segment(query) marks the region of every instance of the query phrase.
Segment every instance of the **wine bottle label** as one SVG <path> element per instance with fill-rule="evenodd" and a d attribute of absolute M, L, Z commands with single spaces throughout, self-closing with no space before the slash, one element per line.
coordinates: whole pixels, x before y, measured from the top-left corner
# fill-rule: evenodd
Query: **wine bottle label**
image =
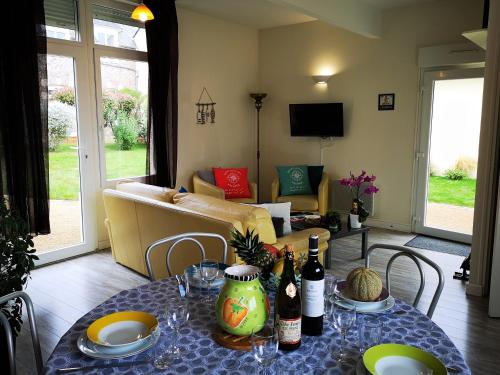
<path fill-rule="evenodd" d="M 293 299 L 295 297 L 297 290 L 296 286 L 291 282 L 290 282 L 287 286 L 285 290 L 287 295 L 291 298 Z"/>
<path fill-rule="evenodd" d="M 283 319 L 278 317 L 278 328 L 279 342 L 283 344 L 294 344 L 298 343 L 301 339 L 301 317 L 294 319 Z"/>
<path fill-rule="evenodd" d="M 312 280 L 302 279 L 302 314 L 308 317 L 318 317 L 324 315 L 324 280 Z"/>

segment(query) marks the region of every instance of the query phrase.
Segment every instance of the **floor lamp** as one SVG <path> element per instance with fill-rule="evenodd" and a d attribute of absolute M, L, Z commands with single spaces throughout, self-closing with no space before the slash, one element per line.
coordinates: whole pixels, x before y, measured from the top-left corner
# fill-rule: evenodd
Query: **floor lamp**
<path fill-rule="evenodd" d="M 255 107 L 257 111 L 257 203 L 259 203 L 260 187 L 260 111 L 262 107 L 262 100 L 268 95 L 265 93 L 250 93 L 250 97 L 255 100 Z"/>

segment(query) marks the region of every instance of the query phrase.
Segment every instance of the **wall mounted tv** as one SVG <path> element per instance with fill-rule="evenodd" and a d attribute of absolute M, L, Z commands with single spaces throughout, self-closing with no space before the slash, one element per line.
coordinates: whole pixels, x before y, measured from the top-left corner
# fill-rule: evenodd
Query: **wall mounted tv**
<path fill-rule="evenodd" d="M 303 137 L 307 136 L 316 137 L 343 137 L 343 103 L 316 103 L 314 104 L 289 104 L 290 124 L 291 136 L 299 136 Z"/>

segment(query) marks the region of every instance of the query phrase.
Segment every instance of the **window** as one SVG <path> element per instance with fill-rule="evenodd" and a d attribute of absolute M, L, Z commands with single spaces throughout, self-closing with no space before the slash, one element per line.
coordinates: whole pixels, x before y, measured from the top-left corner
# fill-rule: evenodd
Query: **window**
<path fill-rule="evenodd" d="M 93 9 L 94 43 L 98 45 L 104 45 L 139 51 L 147 51 L 145 30 L 143 24 L 133 20 L 130 17 L 130 13 L 122 10 L 109 8 L 96 5 Z"/>
<path fill-rule="evenodd" d="M 47 37 L 51 38 L 69 40 L 75 41 L 78 40 L 78 28 L 77 5 L 75 0 L 44 0 L 45 13 Z"/>
<path fill-rule="evenodd" d="M 100 57 L 99 61 L 100 65 L 102 109 L 102 119 L 104 123 L 102 138 L 105 167 L 107 180 L 144 176 L 146 163 L 146 138 L 148 79 L 148 66 L 147 62 L 106 57 Z"/>

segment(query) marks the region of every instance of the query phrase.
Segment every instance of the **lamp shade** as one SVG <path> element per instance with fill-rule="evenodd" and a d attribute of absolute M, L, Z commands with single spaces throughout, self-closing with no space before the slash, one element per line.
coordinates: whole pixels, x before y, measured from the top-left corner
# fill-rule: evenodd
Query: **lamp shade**
<path fill-rule="evenodd" d="M 142 3 L 141 3 L 134 9 L 131 15 L 131 18 L 142 22 L 148 21 L 154 19 L 154 15 L 148 7 Z"/>

